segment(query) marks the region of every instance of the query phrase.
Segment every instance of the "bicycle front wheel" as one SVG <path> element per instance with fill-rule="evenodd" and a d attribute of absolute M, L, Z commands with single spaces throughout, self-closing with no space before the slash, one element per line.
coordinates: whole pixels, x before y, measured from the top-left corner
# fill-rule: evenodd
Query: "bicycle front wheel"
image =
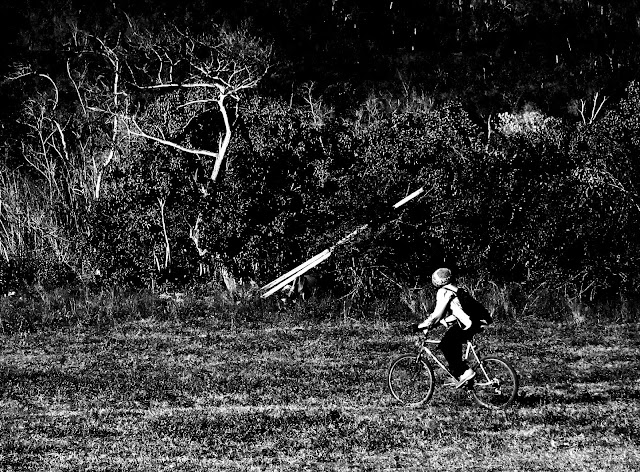
<path fill-rule="evenodd" d="M 494 409 L 503 409 L 511 405 L 516 398 L 519 386 L 518 376 L 512 366 L 506 361 L 497 357 L 485 357 L 480 360 L 480 364 L 476 368 L 476 374 L 471 392 L 474 399 L 478 404 L 484 407 Z"/>
<path fill-rule="evenodd" d="M 432 366 L 416 354 L 403 354 L 392 361 L 389 367 L 387 375 L 387 382 L 390 393 L 396 400 L 408 406 L 421 406 L 427 403 L 431 399 L 434 389 L 434 375 Z"/>

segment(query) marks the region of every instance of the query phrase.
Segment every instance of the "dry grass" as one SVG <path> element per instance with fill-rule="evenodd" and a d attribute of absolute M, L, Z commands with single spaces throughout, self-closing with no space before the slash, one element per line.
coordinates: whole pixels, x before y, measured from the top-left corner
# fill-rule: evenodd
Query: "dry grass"
<path fill-rule="evenodd" d="M 632 471 L 640 468 L 640 428 L 636 422 L 640 414 L 640 371 L 636 358 L 640 344 L 638 324 L 582 325 L 529 321 L 495 326 L 482 343 L 487 351 L 508 357 L 519 368 L 523 395 L 515 407 L 503 413 L 482 410 L 463 394 L 451 395 L 440 388 L 427 408 L 412 410 L 394 405 L 384 389 L 384 373 L 391 356 L 410 347 L 411 339 L 402 333 L 405 322 L 307 321 L 282 317 L 273 322 L 239 320 L 232 322 L 210 315 L 190 322 L 147 318 L 95 328 L 84 326 L 0 337 L 0 470 L 162 471 L 269 470 L 452 470 L 503 471 L 542 470 Z"/>

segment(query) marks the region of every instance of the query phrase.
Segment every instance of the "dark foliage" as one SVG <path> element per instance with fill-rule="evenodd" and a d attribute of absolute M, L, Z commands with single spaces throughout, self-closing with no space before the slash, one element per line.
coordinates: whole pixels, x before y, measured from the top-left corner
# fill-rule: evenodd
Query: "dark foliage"
<path fill-rule="evenodd" d="M 222 266 L 236 276 L 265 282 L 324 249 L 364 224 L 370 226 L 350 244 L 338 247 L 323 268 L 337 293 L 385 296 L 397 283 L 426 283 L 433 268 L 448 264 L 462 275 L 509 283 L 557 282 L 576 296 L 632 291 L 638 281 L 638 136 L 638 15 L 636 2 L 610 4 L 582 1 L 481 1 L 394 2 L 246 0 L 225 5 L 211 2 L 60 2 L 5 2 L 4 80 L 0 89 L 3 182 L 0 204 L 0 254 L 6 262 L 1 279 L 7 291 L 17 284 L 63 285 L 75 280 L 109 283 L 136 287 L 165 282 L 180 284 L 207 281 Z M 205 92 L 179 87 L 192 77 L 206 77 L 212 64 L 235 64 L 237 74 L 252 74 L 265 64 L 268 48 L 252 37 L 259 37 L 276 50 L 276 61 L 259 82 L 226 97 L 232 136 L 219 180 L 209 182 L 212 153 L 219 149 L 225 125 L 220 109 Z M 390 205 L 422 185 L 426 194 L 397 213 Z M 177 146 L 131 137 L 142 129 Z M 180 151 L 186 147 L 209 151 L 206 156 Z M 206 104 L 190 115 L 189 105 Z M 167 82 L 174 88 L 151 88 Z"/>

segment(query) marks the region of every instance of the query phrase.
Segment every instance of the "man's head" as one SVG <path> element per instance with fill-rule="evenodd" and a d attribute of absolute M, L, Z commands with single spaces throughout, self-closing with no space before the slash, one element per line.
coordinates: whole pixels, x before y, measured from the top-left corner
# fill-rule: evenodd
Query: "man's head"
<path fill-rule="evenodd" d="M 452 282 L 453 278 L 451 270 L 447 268 L 438 268 L 432 275 L 432 283 L 436 288 L 440 288 Z"/>

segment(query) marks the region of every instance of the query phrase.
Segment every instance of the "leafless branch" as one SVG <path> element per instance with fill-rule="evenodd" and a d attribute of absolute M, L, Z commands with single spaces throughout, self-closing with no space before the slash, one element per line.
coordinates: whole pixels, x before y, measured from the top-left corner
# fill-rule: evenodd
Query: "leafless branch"
<path fill-rule="evenodd" d="M 78 85 L 73 78 L 70 68 L 70 62 L 68 59 L 66 65 L 67 74 L 70 80 L 73 85 L 75 90 L 78 97 L 79 103 L 81 104 L 83 111 L 84 115 L 87 115 L 87 110 L 85 106 L 85 104 L 80 92 Z"/>
<path fill-rule="evenodd" d="M 171 259 L 171 255 L 170 244 L 166 225 L 165 216 L 165 211 L 166 198 L 162 198 L 158 197 L 157 199 L 159 204 L 160 210 L 161 223 L 163 231 L 163 235 L 165 243 L 165 250 L 164 267 L 162 268 L 166 268 L 169 266 Z"/>
<path fill-rule="evenodd" d="M 160 84 L 147 86 L 142 86 L 134 85 L 141 90 L 149 90 L 168 89 L 191 88 L 213 88 L 218 89 L 220 93 L 224 93 L 225 89 L 222 85 L 218 84 L 206 83 L 187 83 L 183 84 L 175 83 L 164 83 Z"/>
<path fill-rule="evenodd" d="M 177 143 L 170 141 L 166 139 L 150 135 L 142 131 L 134 131 L 128 128 L 128 133 L 131 135 L 140 137 L 154 141 L 168 146 L 181 151 L 192 154 L 205 156 L 212 157 L 218 159 L 219 153 L 214 152 L 206 150 L 188 148 Z"/>
<path fill-rule="evenodd" d="M 590 115 L 587 119 L 587 100 L 583 99 L 580 100 L 580 108 L 578 111 L 581 117 L 583 124 L 590 124 L 594 122 L 597 118 L 601 111 L 604 104 L 608 99 L 608 97 L 604 96 L 598 105 L 599 96 L 599 92 L 596 92 L 593 98 L 593 105 L 591 105 L 591 110 Z"/>

